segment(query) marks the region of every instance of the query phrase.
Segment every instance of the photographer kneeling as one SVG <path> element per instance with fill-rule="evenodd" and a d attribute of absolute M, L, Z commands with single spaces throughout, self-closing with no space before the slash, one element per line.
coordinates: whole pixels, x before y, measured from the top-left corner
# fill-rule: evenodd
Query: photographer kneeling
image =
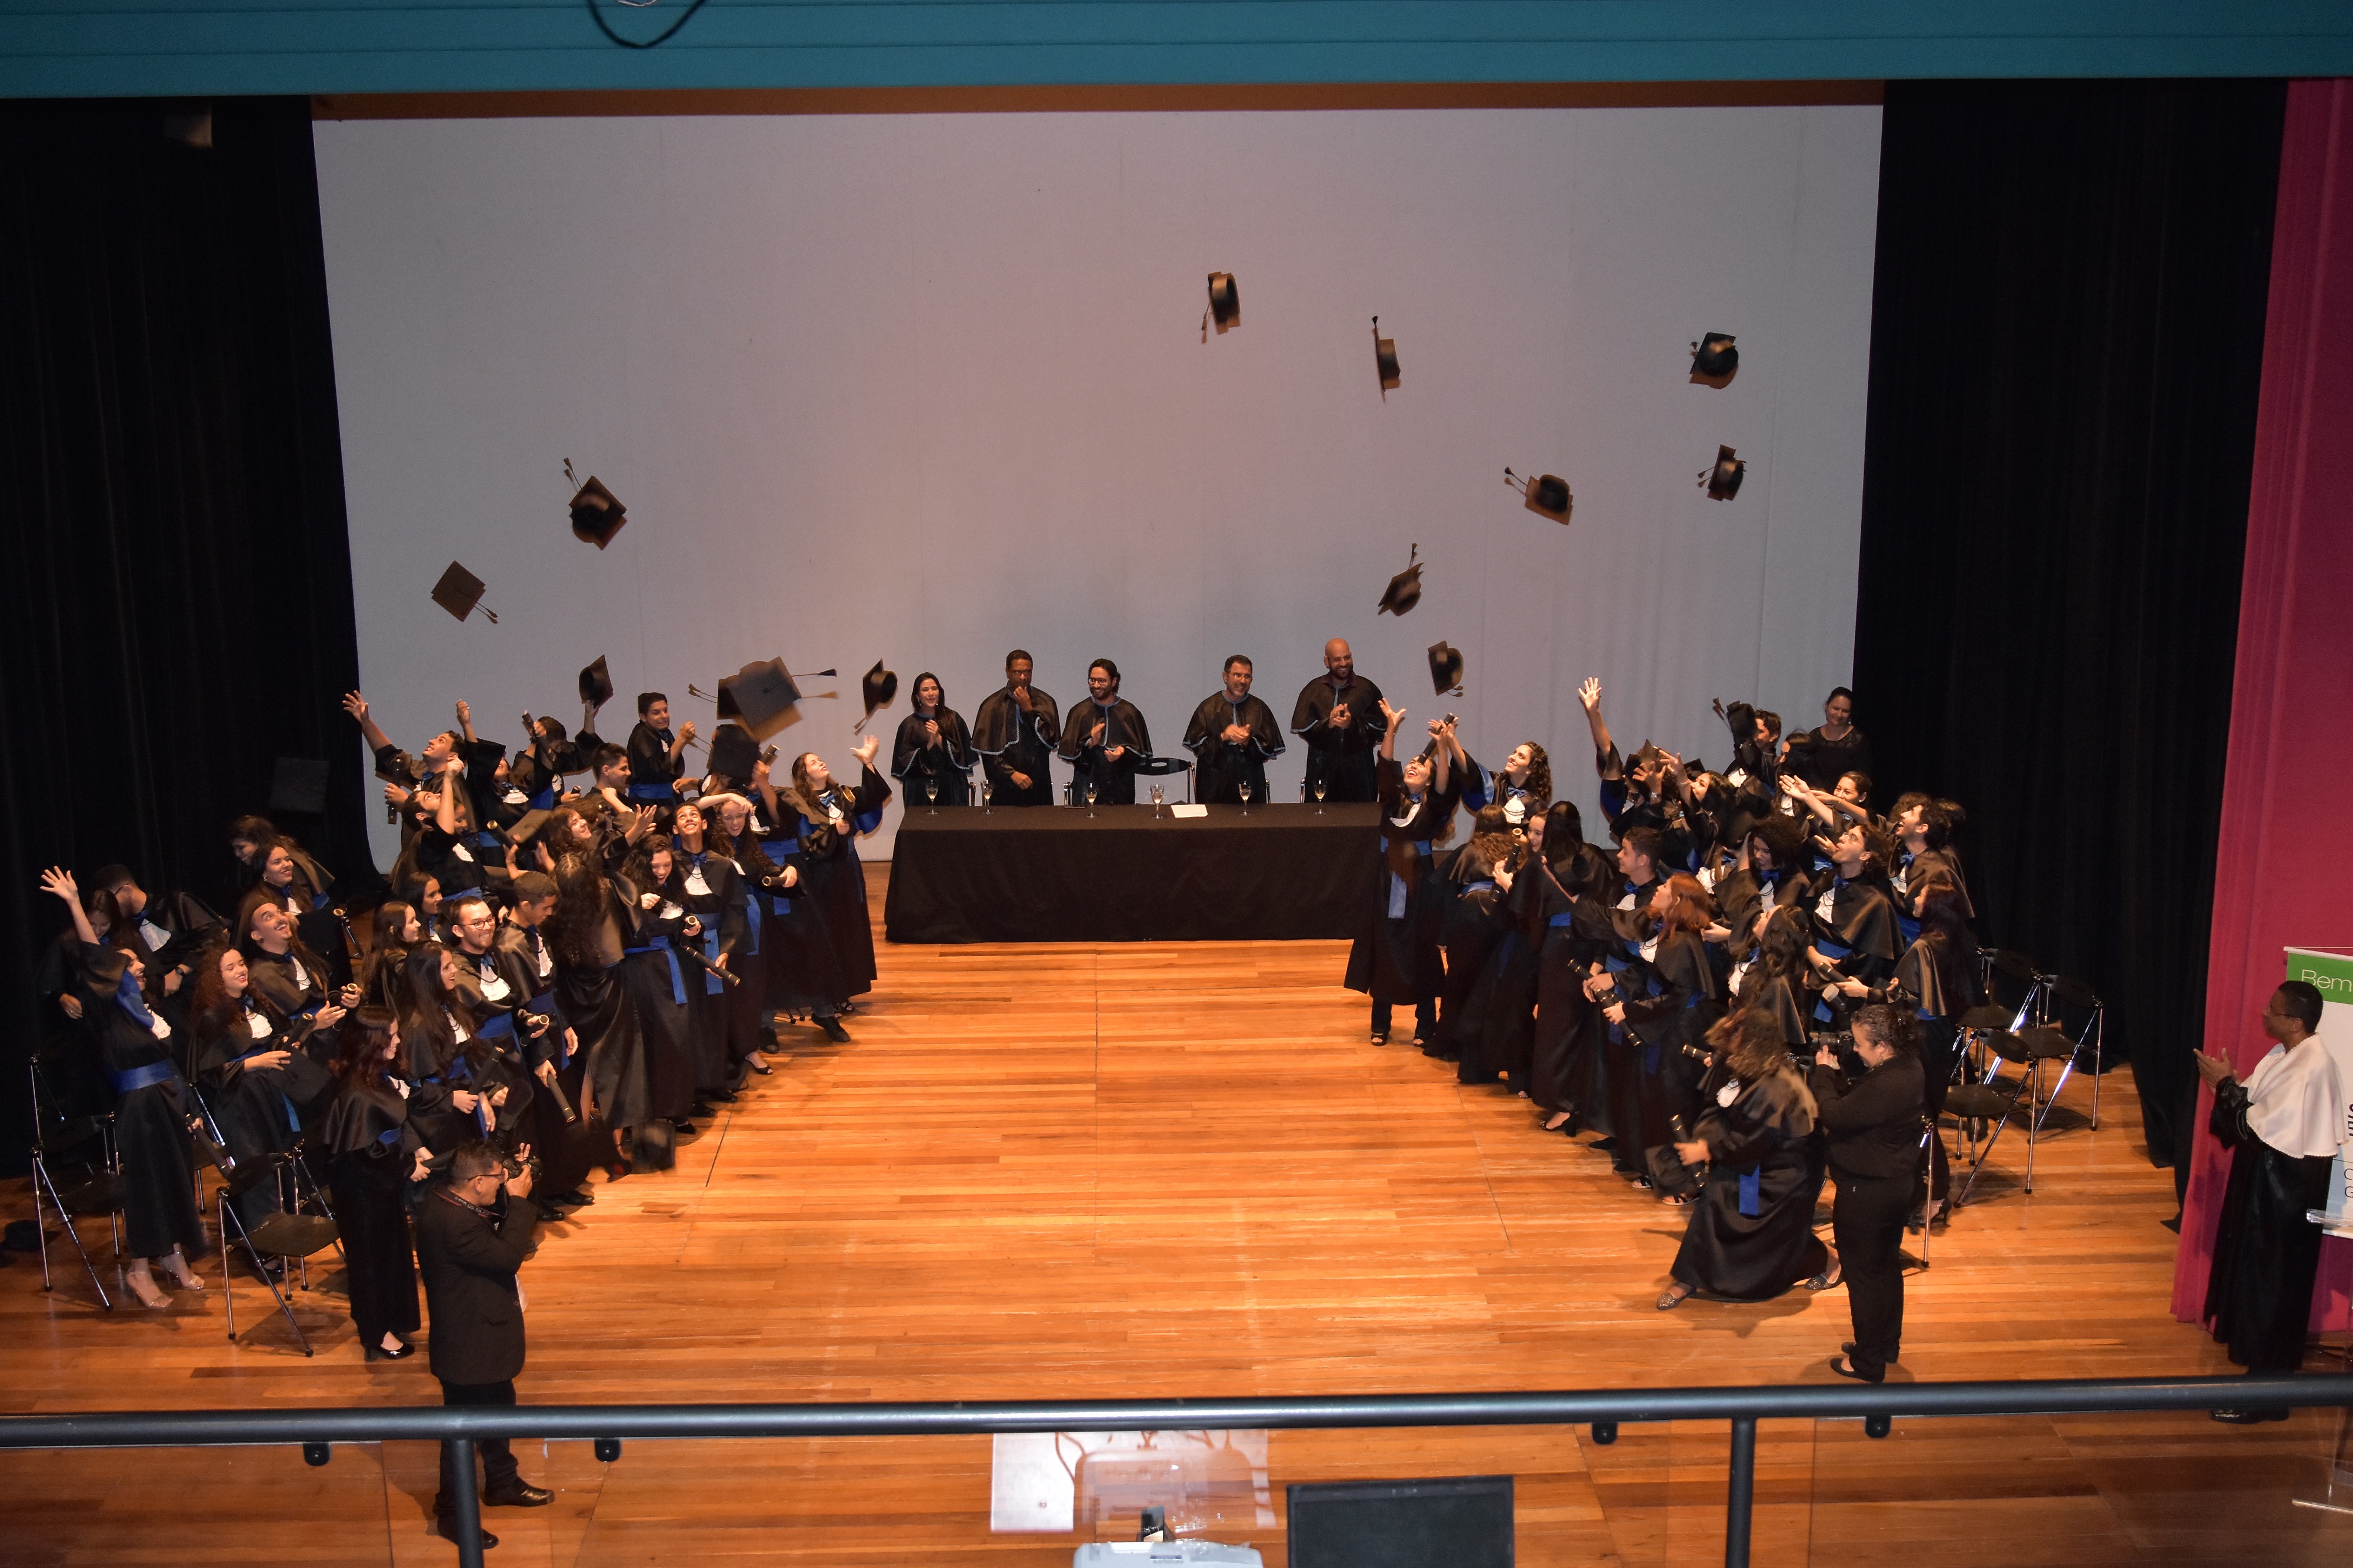
<path fill-rule="evenodd" d="M 1862 1007 L 1852 1018 L 1853 1053 L 1866 1070 L 1851 1079 L 1841 1076 L 1839 1055 L 1827 1046 L 1818 1050 L 1810 1076 L 1820 1124 L 1829 1136 L 1828 1161 L 1836 1188 L 1832 1233 L 1848 1289 L 1854 1338 L 1830 1364 L 1836 1374 L 1877 1384 L 1899 1355 L 1903 1316 L 1902 1238 L 1919 1176 L 1926 1081 L 1914 1017 L 1905 1009 L 1882 1004 Z"/>
<path fill-rule="evenodd" d="M 515 1276 L 529 1253 L 538 1215 L 530 1196 L 533 1181 L 528 1144 L 517 1150 L 522 1166 L 510 1176 L 503 1153 L 488 1142 L 472 1142 L 450 1152 L 447 1185 L 437 1186 L 421 1205 L 417 1222 L 416 1245 L 430 1314 L 430 1365 L 448 1406 L 514 1405 L 514 1380 L 524 1363 L 523 1299 Z M 549 1503 L 553 1493 L 522 1481 L 507 1439 L 478 1440 L 483 1468 L 482 1504 L 534 1507 Z M 455 1541 L 456 1479 L 454 1445 L 444 1442 L 435 1510 L 438 1532 Z M 497 1543 L 486 1530 L 480 1536 L 485 1549 Z M 502 1187 L 507 1199 L 501 1214 L 496 1206 Z"/>

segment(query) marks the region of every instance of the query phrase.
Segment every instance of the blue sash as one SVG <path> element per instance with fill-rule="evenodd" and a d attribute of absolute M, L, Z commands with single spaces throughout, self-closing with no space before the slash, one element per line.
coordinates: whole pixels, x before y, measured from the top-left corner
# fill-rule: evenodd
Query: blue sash
<path fill-rule="evenodd" d="M 1738 1211 L 1744 1217 L 1756 1218 L 1761 1215 L 1761 1165 L 1739 1173 Z"/>
<path fill-rule="evenodd" d="M 720 935 L 715 926 L 706 923 L 703 933 L 703 949 L 706 959 L 714 962 L 719 958 Z M 724 991 L 724 983 L 716 972 L 705 971 L 706 994 L 714 994 Z"/>
<path fill-rule="evenodd" d="M 177 1070 L 170 1061 L 160 1061 L 123 1072 L 109 1071 L 107 1076 L 118 1095 L 127 1095 L 140 1089 L 174 1080 L 178 1077 Z"/>
<path fill-rule="evenodd" d="M 1493 880 L 1482 880 L 1461 886 L 1459 892 L 1468 893 L 1484 890 L 1493 890 L 1496 885 Z"/>
<path fill-rule="evenodd" d="M 475 1031 L 476 1037 L 486 1040 L 496 1038 L 512 1039 L 517 1033 L 515 1021 L 512 1012 L 501 1012 L 477 1026 Z"/>
<path fill-rule="evenodd" d="M 758 890 L 753 890 L 746 900 L 746 910 L 750 938 L 745 952 L 748 956 L 759 956 L 762 951 L 761 944 L 763 931 L 762 900 Z"/>
<path fill-rule="evenodd" d="M 1813 944 L 1822 956 L 1833 962 L 1843 960 L 1853 951 L 1849 947 L 1818 936 Z M 1811 1016 L 1818 1021 L 1831 1021 L 1834 1017 L 1826 1000 L 1817 1000 Z"/>
<path fill-rule="evenodd" d="M 1549 918 L 1546 923 L 1549 928 L 1567 928 L 1573 926 L 1576 916 L 1573 910 L 1556 914 Z"/>
<path fill-rule="evenodd" d="M 675 948 L 667 943 L 625 949 L 625 955 L 638 955 L 659 953 L 667 957 L 670 971 L 673 1005 L 684 1006 L 687 1000 L 680 962 Z"/>
<path fill-rule="evenodd" d="M 674 784 L 670 782 L 641 782 L 633 779 L 626 792 L 626 798 L 638 804 L 651 805 L 673 801 L 678 797 Z"/>

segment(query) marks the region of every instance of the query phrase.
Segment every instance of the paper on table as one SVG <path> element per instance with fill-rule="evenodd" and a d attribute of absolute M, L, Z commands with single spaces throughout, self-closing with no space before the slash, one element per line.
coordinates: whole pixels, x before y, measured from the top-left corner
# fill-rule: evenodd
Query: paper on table
<path fill-rule="evenodd" d="M 1178 804 L 1170 808 L 1172 816 L 1179 818 L 1197 818 L 1205 817 L 1208 815 L 1207 805 L 1198 804 Z"/>

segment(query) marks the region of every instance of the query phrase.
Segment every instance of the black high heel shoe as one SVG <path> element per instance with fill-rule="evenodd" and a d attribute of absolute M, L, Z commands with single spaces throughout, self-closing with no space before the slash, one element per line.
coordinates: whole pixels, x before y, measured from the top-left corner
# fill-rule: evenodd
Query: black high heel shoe
<path fill-rule="evenodd" d="M 365 1363 L 373 1363 L 379 1361 L 400 1361 L 415 1355 L 415 1346 L 404 1342 L 398 1350 L 385 1350 L 379 1343 L 364 1346 Z"/>

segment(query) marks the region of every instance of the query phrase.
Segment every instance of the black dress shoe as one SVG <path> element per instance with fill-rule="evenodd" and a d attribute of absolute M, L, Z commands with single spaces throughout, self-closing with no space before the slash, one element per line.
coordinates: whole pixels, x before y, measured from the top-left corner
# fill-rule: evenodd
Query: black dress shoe
<path fill-rule="evenodd" d="M 851 1038 L 842 1026 L 838 1017 L 828 1016 L 816 1020 L 818 1026 L 829 1041 L 836 1043 L 849 1043 Z"/>
<path fill-rule="evenodd" d="M 545 1201 L 561 1206 L 582 1207 L 593 1205 L 596 1201 L 595 1196 L 585 1189 L 575 1189 L 572 1191 L 554 1194 Z"/>
<path fill-rule="evenodd" d="M 732 1089 L 719 1089 L 706 1091 L 703 1098 L 711 1101 L 723 1104 L 735 1102 L 739 1097 Z"/>
<path fill-rule="evenodd" d="M 534 1508 L 550 1504 L 554 1495 L 552 1490 L 536 1487 L 518 1479 L 512 1486 L 485 1492 L 481 1500 L 485 1506 Z"/>
<path fill-rule="evenodd" d="M 436 1518 L 435 1533 L 455 1543 L 459 1541 L 455 1519 Z M 493 1549 L 498 1543 L 497 1538 L 487 1530 L 478 1531 L 482 1550 Z"/>
<path fill-rule="evenodd" d="M 1836 1374 L 1845 1378 L 1874 1384 L 1883 1383 L 1884 1371 L 1876 1375 L 1862 1373 L 1847 1355 L 1831 1358 L 1830 1369 Z"/>
<path fill-rule="evenodd" d="M 680 1119 L 671 1123 L 674 1136 L 680 1139 L 689 1138 L 697 1135 L 698 1130 L 694 1125 L 691 1119 Z"/>
<path fill-rule="evenodd" d="M 1618 1144 L 1613 1135 L 1605 1135 L 1596 1140 L 1589 1147 L 1597 1151 L 1606 1152 L 1614 1151 Z"/>

